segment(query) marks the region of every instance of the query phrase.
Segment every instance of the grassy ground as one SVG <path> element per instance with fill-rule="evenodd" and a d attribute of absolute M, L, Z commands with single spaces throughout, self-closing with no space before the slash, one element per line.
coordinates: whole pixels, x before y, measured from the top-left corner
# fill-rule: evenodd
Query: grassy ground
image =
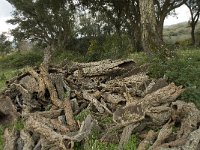
<path fill-rule="evenodd" d="M 40 64 L 42 60 L 42 53 L 38 51 L 34 51 L 36 52 L 30 52 L 22 53 L 16 52 L 6 56 L 0 56 L 0 88 L 1 90 L 4 86 L 5 88 L 5 81 L 20 73 L 24 67 L 29 66 L 36 66 Z"/>
<path fill-rule="evenodd" d="M 182 22 L 184 23 L 174 24 L 176 25 L 166 26 L 164 29 L 164 33 L 163 31 L 164 37 L 164 39 L 166 43 L 175 44 L 173 43 L 180 42 L 182 44 L 188 44 L 183 41 L 186 41 L 191 38 L 191 37 L 190 33 L 191 29 L 188 24 L 187 22 Z M 200 23 L 198 23 L 196 27 L 196 35 L 198 42 L 200 39 L 200 35 L 199 30 L 200 32 Z"/>

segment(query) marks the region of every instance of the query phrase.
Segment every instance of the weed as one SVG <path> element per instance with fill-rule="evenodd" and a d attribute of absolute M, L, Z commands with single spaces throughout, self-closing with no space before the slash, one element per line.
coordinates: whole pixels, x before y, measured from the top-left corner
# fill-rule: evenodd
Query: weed
<path fill-rule="evenodd" d="M 90 113 L 91 112 L 87 109 L 86 109 L 82 111 L 76 116 L 75 115 L 75 120 L 79 120 L 80 122 L 84 121 L 84 120 Z"/>
<path fill-rule="evenodd" d="M 124 146 L 124 150 L 136 150 L 137 148 L 137 139 L 136 135 L 132 135 L 129 140 Z"/>
<path fill-rule="evenodd" d="M 117 149 L 117 145 L 115 144 L 109 143 L 105 143 L 101 142 L 98 138 L 98 134 L 97 133 L 93 133 L 85 142 L 84 147 L 85 150 L 115 150 Z"/>
<path fill-rule="evenodd" d="M 0 71 L 0 88 L 1 90 L 4 86 L 5 88 L 5 84 L 6 80 L 8 80 L 16 75 L 20 72 L 20 70 L 12 69 L 4 69 L 4 71 L 3 69 L 1 73 Z"/>
<path fill-rule="evenodd" d="M 169 82 L 173 82 L 177 85 L 181 85 L 186 89 L 185 91 L 179 98 L 187 102 L 194 102 L 200 109 L 200 89 L 200 77 L 199 79 L 200 73 L 200 50 L 198 49 L 193 49 L 195 50 L 178 51 L 178 57 L 169 59 L 166 61 L 164 61 L 160 59 L 156 59 L 151 62 L 151 66 L 149 69 L 149 75 L 154 78 L 160 78 L 164 76 L 167 77 Z"/>

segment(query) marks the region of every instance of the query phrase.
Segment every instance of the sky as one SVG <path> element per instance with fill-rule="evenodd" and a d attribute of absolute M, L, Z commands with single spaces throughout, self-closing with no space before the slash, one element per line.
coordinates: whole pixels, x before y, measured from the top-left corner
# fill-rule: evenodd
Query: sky
<path fill-rule="evenodd" d="M 11 18 L 11 12 L 15 9 L 5 0 L 0 0 L 0 33 L 4 32 L 8 32 L 15 27 L 11 25 L 6 23 L 6 19 L 7 20 Z M 189 11 L 186 6 L 182 6 L 177 9 L 176 10 L 177 15 L 176 17 L 168 16 L 165 21 L 164 24 L 165 25 L 169 25 L 176 24 L 182 22 L 188 21 L 190 17 Z"/>
<path fill-rule="evenodd" d="M 14 28 L 14 26 L 7 24 L 6 21 L 7 20 L 11 18 L 11 13 L 13 9 L 11 5 L 5 0 L 0 0 L 0 33 L 4 32 L 8 32 L 10 29 Z"/>

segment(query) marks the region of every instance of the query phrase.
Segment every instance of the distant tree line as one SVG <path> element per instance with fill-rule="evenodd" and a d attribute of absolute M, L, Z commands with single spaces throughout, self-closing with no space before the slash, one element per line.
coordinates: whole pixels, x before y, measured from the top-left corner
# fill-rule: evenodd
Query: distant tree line
<path fill-rule="evenodd" d="M 0 34 L 0 55 L 4 55 L 8 53 L 9 53 L 12 48 L 12 42 L 10 42 L 7 38 L 7 37 L 5 33 L 1 33 L 3 34 Z"/>
<path fill-rule="evenodd" d="M 173 14 L 175 9 L 184 4 L 189 8 L 191 14 L 190 27 L 191 25 L 192 44 L 195 44 L 195 38 L 194 34 L 196 25 L 199 19 L 200 11 L 200 4 L 199 0 L 125 0 L 51 0 L 6 0 L 15 8 L 12 19 L 8 20 L 9 23 L 19 26 L 12 31 L 12 34 L 17 42 L 26 39 L 39 43 L 42 45 L 50 45 L 56 49 L 62 51 L 66 49 L 76 49 L 78 44 L 82 43 L 81 48 L 87 47 L 91 44 L 91 40 L 96 40 L 105 41 L 106 37 L 114 36 L 117 37 L 119 46 L 123 46 L 123 36 L 126 35 L 131 46 L 136 51 L 146 51 L 148 55 L 153 55 L 154 53 L 158 53 L 165 48 L 165 44 L 163 40 L 163 31 L 164 21 L 167 16 Z"/>

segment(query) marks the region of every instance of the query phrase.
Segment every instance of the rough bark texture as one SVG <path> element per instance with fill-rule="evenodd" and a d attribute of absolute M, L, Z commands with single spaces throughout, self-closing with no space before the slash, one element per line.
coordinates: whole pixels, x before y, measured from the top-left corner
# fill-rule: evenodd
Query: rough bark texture
<path fill-rule="evenodd" d="M 118 149 L 123 149 L 133 134 L 140 133 L 137 141 L 141 141 L 137 146 L 139 150 L 182 149 L 198 150 L 200 143 L 199 125 L 200 121 L 200 113 L 194 104 L 178 101 L 177 98 L 184 90 L 181 86 L 177 86 L 173 83 L 168 84 L 165 79 L 151 79 L 144 71 L 144 66 L 138 66 L 131 60 L 106 60 L 98 62 L 82 63 L 62 64 L 62 66 L 49 66 L 48 61 L 50 57 L 47 57 L 38 69 L 29 68 L 19 76 L 8 81 L 8 87 L 0 95 L 0 101 L 2 105 L 0 107 L 0 123 L 14 122 L 18 118 L 22 118 L 25 123 L 24 129 L 20 131 L 15 131 L 5 130 L 5 150 L 11 150 L 17 148 L 17 150 L 45 150 L 49 149 L 54 150 L 62 150 L 73 149 L 77 143 L 84 145 L 93 131 L 98 131 L 100 134 L 98 138 L 103 142 L 113 143 L 118 144 Z"/>
<path fill-rule="evenodd" d="M 154 1 L 152 0 L 140 0 L 140 11 L 141 17 L 142 35 L 143 47 L 147 54 L 151 55 L 154 53 L 158 53 L 162 48 L 163 41 L 162 40 L 159 35 L 156 26 L 157 28 L 156 20 L 154 4 Z"/>

